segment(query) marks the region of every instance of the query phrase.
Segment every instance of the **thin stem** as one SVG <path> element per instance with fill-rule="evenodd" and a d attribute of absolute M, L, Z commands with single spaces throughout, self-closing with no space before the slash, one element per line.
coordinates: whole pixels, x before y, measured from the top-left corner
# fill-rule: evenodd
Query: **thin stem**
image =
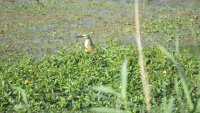
<path fill-rule="evenodd" d="M 143 86 L 144 96 L 145 96 L 146 108 L 147 112 L 150 113 L 151 110 L 150 99 L 149 83 L 148 83 L 146 71 L 145 69 L 144 56 L 141 42 L 140 29 L 139 17 L 138 0 L 135 0 L 135 17 L 136 33 L 136 37 L 135 35 L 136 39 L 137 45 L 139 57 L 139 61 L 140 69 L 141 78 Z"/>

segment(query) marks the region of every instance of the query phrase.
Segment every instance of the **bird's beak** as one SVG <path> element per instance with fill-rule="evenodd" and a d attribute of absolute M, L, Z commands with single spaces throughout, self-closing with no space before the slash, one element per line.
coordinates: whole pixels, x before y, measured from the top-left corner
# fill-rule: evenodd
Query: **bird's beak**
<path fill-rule="evenodd" d="M 85 37 L 88 35 L 84 34 L 82 36 L 83 38 L 87 38 Z"/>
<path fill-rule="evenodd" d="M 86 36 L 82 35 L 77 35 L 76 38 L 84 38 Z"/>
<path fill-rule="evenodd" d="M 88 36 L 88 34 L 85 34 L 81 35 L 77 35 L 76 38 L 87 38 Z"/>

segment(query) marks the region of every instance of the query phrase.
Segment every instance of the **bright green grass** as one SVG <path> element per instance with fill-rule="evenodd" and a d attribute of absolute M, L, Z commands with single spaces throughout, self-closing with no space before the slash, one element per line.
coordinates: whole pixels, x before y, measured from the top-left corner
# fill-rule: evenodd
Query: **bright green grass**
<path fill-rule="evenodd" d="M 100 48 L 98 45 L 94 52 L 90 54 L 84 52 L 84 50 L 78 47 L 70 50 L 64 49 L 57 53 L 51 56 L 47 56 L 39 60 L 35 60 L 30 57 L 25 57 L 18 61 L 14 62 L 8 62 L 4 65 L 0 63 L 0 107 L 0 111 L 14 111 L 14 108 L 21 108 L 20 111 L 24 112 L 28 110 L 32 112 L 39 112 L 47 110 L 56 112 L 59 111 L 84 111 L 86 112 L 92 108 L 97 107 L 105 107 L 114 108 L 120 103 L 116 101 L 117 96 L 111 93 L 99 93 L 91 88 L 94 86 L 104 85 L 112 88 L 117 92 L 121 92 L 120 84 L 121 80 L 120 75 L 121 65 L 126 58 L 129 58 L 128 65 L 127 96 L 126 94 L 127 101 L 126 105 L 122 104 L 120 107 L 123 111 L 124 107 L 129 108 L 129 111 L 133 112 L 140 111 L 145 111 L 145 105 L 143 97 L 142 85 L 140 80 L 137 51 L 136 47 L 119 44 L 110 43 L 107 48 Z M 178 83 L 180 79 L 176 67 L 173 63 L 161 50 L 156 47 L 151 46 L 145 48 L 144 52 L 146 57 L 147 70 L 148 72 L 151 91 L 151 95 L 152 111 L 163 111 L 163 106 L 171 102 L 170 100 L 173 95 L 174 99 L 173 112 L 189 111 L 183 89 L 180 83 L 176 84 L 175 79 Z M 191 56 L 186 52 L 181 55 L 173 54 L 178 63 L 179 62 L 183 69 L 186 76 L 187 87 L 189 88 L 193 104 L 194 102 L 194 112 L 198 108 L 196 103 L 199 101 L 199 82 L 200 78 L 199 73 L 199 62 L 197 57 Z"/>
<path fill-rule="evenodd" d="M 67 43 L 62 42 L 69 39 L 75 40 L 73 35 L 74 31 L 79 31 L 81 34 L 87 32 L 93 32 L 96 40 L 101 41 L 107 39 L 123 38 L 132 36 L 134 31 L 133 16 L 133 4 L 125 4 L 110 2 L 68 2 L 64 3 L 58 2 L 43 2 L 46 7 L 41 7 L 37 5 L 13 5 L 6 7 L 0 7 L 0 20 L 1 24 L 0 31 L 0 39 L 2 42 L 0 45 L 0 56 L 3 55 L 0 65 L 0 112 L 7 111 L 31 112 L 52 111 L 56 112 L 61 111 L 76 111 L 86 112 L 92 108 L 104 107 L 113 108 L 120 107 L 121 110 L 127 110 L 132 112 L 141 111 L 145 111 L 145 104 L 143 98 L 142 86 L 140 81 L 137 51 L 136 47 L 119 44 L 110 43 L 106 49 L 98 47 L 94 53 L 88 54 L 78 47 L 71 49 L 64 49 L 54 55 L 42 57 L 41 59 L 34 60 L 34 56 L 24 57 L 28 54 L 34 55 L 40 51 L 45 54 L 45 48 L 51 48 L 51 51 L 55 51 L 62 46 L 71 45 Z M 200 78 L 199 71 L 199 62 L 197 57 L 191 55 L 186 52 L 180 55 L 173 53 L 174 58 L 182 67 L 189 92 L 192 98 L 192 103 L 194 108 L 190 107 L 180 80 L 179 74 L 175 64 L 161 51 L 156 47 L 147 47 L 144 51 L 146 58 L 147 70 L 149 77 L 151 92 L 151 96 L 152 112 L 167 112 L 171 111 L 176 112 L 196 112 L 200 110 L 200 102 L 199 97 L 200 93 L 199 84 Z M 142 33 L 150 38 L 156 36 L 163 42 L 163 40 L 167 42 L 173 41 L 177 38 L 182 39 L 188 39 L 199 38 L 200 33 L 199 28 L 199 9 L 194 10 L 192 9 L 180 8 L 176 9 L 172 8 L 161 8 L 156 10 L 152 7 L 141 8 L 141 23 Z M 121 79 L 120 75 L 121 65 L 126 58 L 128 58 L 128 76 L 126 101 L 120 105 L 119 96 L 112 93 L 100 93 L 92 87 L 102 85 L 113 89 L 118 94 L 123 88 L 120 87 Z M 92 27 L 86 24 L 79 24 L 85 20 L 95 20 L 96 24 Z M 21 51 L 23 47 L 42 49 L 43 50 Z M 39 41 L 46 36 L 44 42 Z M 15 58 L 21 54 L 22 58 Z"/>

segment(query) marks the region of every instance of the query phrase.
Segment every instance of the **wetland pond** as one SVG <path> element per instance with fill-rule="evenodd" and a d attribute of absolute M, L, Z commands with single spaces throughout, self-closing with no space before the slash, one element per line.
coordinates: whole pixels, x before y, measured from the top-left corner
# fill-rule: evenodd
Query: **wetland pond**
<path fill-rule="evenodd" d="M 31 55 L 36 58 L 40 58 L 45 55 L 52 54 L 64 47 L 69 48 L 81 45 L 83 39 L 79 38 L 75 38 L 79 35 L 86 33 L 90 34 L 95 43 L 104 46 L 106 41 L 112 40 L 126 44 L 135 44 L 134 35 L 134 5 L 133 0 L 92 0 L 94 1 L 86 0 L 61 0 L 57 1 L 51 0 L 52 1 L 43 0 L 39 1 L 35 0 L 13 0 L 13 2 L 4 0 L 0 0 L 0 59 L 5 60 L 19 58 L 22 56 Z M 200 4 L 198 0 L 185 0 L 180 2 L 180 0 L 160 0 L 154 1 L 148 0 L 140 3 L 141 32 L 143 44 L 144 46 L 148 46 L 156 42 L 174 50 L 177 37 L 179 38 L 179 46 L 180 52 L 187 50 L 192 54 L 200 56 Z"/>

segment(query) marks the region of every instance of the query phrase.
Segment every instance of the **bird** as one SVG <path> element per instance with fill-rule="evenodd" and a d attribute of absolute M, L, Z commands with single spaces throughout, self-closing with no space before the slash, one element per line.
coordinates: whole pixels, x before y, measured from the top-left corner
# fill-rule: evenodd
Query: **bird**
<path fill-rule="evenodd" d="M 89 53 L 94 51 L 95 47 L 90 36 L 87 34 L 83 34 L 82 37 L 85 38 L 84 44 L 85 50 L 85 51 Z"/>

